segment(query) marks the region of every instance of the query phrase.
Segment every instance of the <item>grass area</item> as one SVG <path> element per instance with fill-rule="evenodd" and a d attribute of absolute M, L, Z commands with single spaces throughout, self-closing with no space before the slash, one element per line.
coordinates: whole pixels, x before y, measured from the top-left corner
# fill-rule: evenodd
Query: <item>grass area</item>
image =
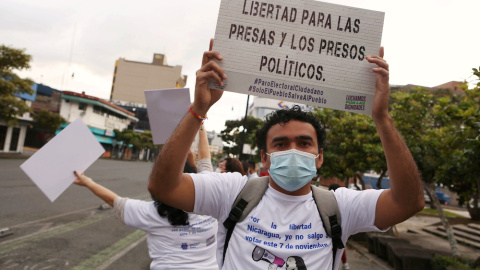
<path fill-rule="evenodd" d="M 434 216 L 439 216 L 438 211 L 437 209 L 425 208 L 419 213 L 422 214 Z M 449 218 L 463 218 L 468 219 L 467 217 L 451 212 L 445 209 L 443 209 L 443 211 L 446 217 Z"/>

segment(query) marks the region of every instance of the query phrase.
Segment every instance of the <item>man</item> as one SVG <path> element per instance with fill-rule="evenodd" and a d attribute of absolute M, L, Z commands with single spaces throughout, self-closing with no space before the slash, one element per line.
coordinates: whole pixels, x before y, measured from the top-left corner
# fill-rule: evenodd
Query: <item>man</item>
<path fill-rule="evenodd" d="M 265 124 L 257 137 L 261 151 L 262 164 L 270 173 L 269 186 L 262 199 L 245 220 L 237 224 L 230 240 L 224 263 L 222 254 L 226 229 L 219 225 L 217 259 L 222 269 L 255 269 L 282 268 L 290 257 L 300 258 L 307 269 L 331 269 L 339 266 L 340 256 L 333 258 L 330 238 L 326 234 L 311 193 L 310 181 L 323 162 L 323 141 L 325 137 L 324 127 L 312 116 L 295 109 L 275 113 Z M 148 190 L 163 202 L 186 211 L 213 216 L 222 222 L 227 218 L 236 197 L 248 179 L 236 173 L 192 175 L 182 173 L 182 167 L 187 156 L 189 146 L 210 107 L 219 100 L 223 92 L 207 88 L 208 81 L 213 79 L 221 86 L 227 77 L 217 62 L 223 59 L 219 53 L 211 51 L 212 39 L 209 51 L 204 53 L 202 67 L 197 73 L 195 97 L 189 111 L 166 143 L 152 170 Z M 389 84 L 388 64 L 383 59 L 383 47 L 379 56 L 368 56 L 366 60 L 378 66 L 372 70 L 378 75 L 373 106 L 373 117 L 383 144 L 390 174 L 391 186 L 389 190 L 371 190 L 359 192 L 343 189 L 336 190 L 335 195 L 341 212 L 342 240 L 344 244 L 350 235 L 365 231 L 383 231 L 394 225 L 407 219 L 422 209 L 424 205 L 422 188 L 419 174 L 410 152 L 395 129 L 393 121 L 388 112 Z M 284 164 L 294 165 L 286 170 Z"/>
<path fill-rule="evenodd" d="M 254 178 L 258 177 L 258 175 L 256 169 L 256 165 L 255 161 L 248 161 L 248 178 L 251 179 L 249 178 Z"/>

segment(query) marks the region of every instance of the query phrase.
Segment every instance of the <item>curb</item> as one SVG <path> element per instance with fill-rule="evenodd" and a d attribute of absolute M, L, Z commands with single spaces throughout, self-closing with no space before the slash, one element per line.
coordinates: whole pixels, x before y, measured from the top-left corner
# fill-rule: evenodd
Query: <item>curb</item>
<path fill-rule="evenodd" d="M 14 153 L 10 154 L 4 153 L 6 154 L 0 154 L 0 159 L 27 159 L 31 156 L 29 156 L 22 154 Z"/>

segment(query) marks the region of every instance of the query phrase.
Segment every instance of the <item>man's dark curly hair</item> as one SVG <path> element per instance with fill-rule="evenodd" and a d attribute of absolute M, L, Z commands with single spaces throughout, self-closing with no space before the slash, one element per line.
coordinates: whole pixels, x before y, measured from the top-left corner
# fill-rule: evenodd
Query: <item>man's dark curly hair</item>
<path fill-rule="evenodd" d="M 316 132 L 319 150 L 324 147 L 326 135 L 326 132 L 324 127 L 320 122 L 313 114 L 305 112 L 301 110 L 300 106 L 296 105 L 289 109 L 285 109 L 274 111 L 265 117 L 265 122 L 262 128 L 258 129 L 256 133 L 256 139 L 257 147 L 265 152 L 266 152 L 266 148 L 267 142 L 266 143 L 267 134 L 271 127 L 277 124 L 283 125 L 287 123 L 291 120 L 295 120 L 305 122 L 311 124 L 314 128 Z"/>
<path fill-rule="evenodd" d="M 152 194 L 151 196 L 158 213 L 162 217 L 167 217 L 170 224 L 174 226 L 184 226 L 189 225 L 188 214 L 184 211 L 180 209 L 170 206 L 162 202 L 156 198 Z M 195 173 L 197 172 L 195 168 L 187 162 L 186 163 L 184 169 L 184 173 Z"/>

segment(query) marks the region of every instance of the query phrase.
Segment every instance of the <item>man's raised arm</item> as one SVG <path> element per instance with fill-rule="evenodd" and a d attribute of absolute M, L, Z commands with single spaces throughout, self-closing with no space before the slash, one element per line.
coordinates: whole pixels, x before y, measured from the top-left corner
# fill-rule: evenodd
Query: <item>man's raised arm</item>
<path fill-rule="evenodd" d="M 183 170 L 189 149 L 200 126 L 208 110 L 220 98 L 224 91 L 209 89 L 207 85 L 210 79 L 215 80 L 219 85 L 223 85 L 222 81 L 226 76 L 221 68 L 213 59 L 222 60 L 221 54 L 212 51 L 213 40 L 210 41 L 210 50 L 204 53 L 202 60 L 202 68 L 196 72 L 196 84 L 194 101 L 184 117 L 165 144 L 155 163 L 150 176 L 148 187 L 150 193 L 163 202 L 171 206 L 187 211 L 193 211 L 195 196 L 194 185 L 190 176 L 183 174 Z"/>
<path fill-rule="evenodd" d="M 376 210 L 375 226 L 380 229 L 384 229 L 388 227 L 404 221 L 423 209 L 424 205 L 424 201 L 423 192 L 420 175 L 411 153 L 393 124 L 393 120 L 388 112 L 389 92 L 390 94 L 388 64 L 383 58 L 383 46 L 380 50 L 380 56 L 368 56 L 367 60 L 378 65 L 372 70 L 377 73 L 376 86 L 372 115 L 382 142 L 386 158 L 390 178 L 391 188 L 383 192 L 378 199 Z"/>

